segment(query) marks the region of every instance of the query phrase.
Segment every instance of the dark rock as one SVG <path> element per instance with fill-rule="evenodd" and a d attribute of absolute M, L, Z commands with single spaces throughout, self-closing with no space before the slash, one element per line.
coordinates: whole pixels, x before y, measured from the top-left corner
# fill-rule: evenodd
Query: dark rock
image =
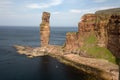
<path fill-rule="evenodd" d="M 120 58 L 120 15 L 112 15 L 110 19 L 109 20 L 107 27 L 107 29 L 108 41 L 107 45 L 108 49 L 117 57 Z"/>

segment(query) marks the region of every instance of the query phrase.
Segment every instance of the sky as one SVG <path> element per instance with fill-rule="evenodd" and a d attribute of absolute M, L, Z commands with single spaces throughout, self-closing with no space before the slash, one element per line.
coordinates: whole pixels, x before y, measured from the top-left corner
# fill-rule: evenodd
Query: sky
<path fill-rule="evenodd" d="M 50 25 L 55 27 L 60 26 L 74 26 L 76 27 L 82 16 L 83 15 L 87 13 L 93 13 L 98 10 L 100 10 L 112 8 L 120 8 L 120 0 L 0 0 L 0 26 L 39 26 L 41 22 L 42 12 L 46 11 L 51 13 L 50 20 Z"/>

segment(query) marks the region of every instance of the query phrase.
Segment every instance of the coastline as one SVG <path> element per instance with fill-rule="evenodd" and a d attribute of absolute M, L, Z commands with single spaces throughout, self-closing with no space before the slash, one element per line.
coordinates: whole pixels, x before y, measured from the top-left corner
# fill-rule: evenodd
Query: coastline
<path fill-rule="evenodd" d="M 21 54 L 23 54 L 29 57 L 30 58 L 36 57 L 39 56 L 43 56 L 48 55 L 57 59 L 61 62 L 74 67 L 85 72 L 89 74 L 92 74 L 98 77 L 99 77 L 104 80 L 118 80 L 119 74 L 119 69 L 118 65 L 111 63 L 106 60 L 93 58 L 89 58 L 78 56 L 80 55 L 70 53 L 68 54 L 62 50 L 62 46 L 49 45 L 45 47 L 39 47 L 35 48 L 24 46 L 15 45 L 14 47 L 16 48 L 18 53 Z"/>
<path fill-rule="evenodd" d="M 119 18 L 120 16 L 115 14 L 109 14 L 111 15 L 104 14 L 104 15 L 96 13 L 94 14 L 87 14 L 83 15 L 81 20 L 78 24 L 78 32 L 67 32 L 66 35 L 66 40 L 63 46 L 51 45 L 49 44 L 50 38 L 50 31 L 51 33 L 50 26 L 50 20 L 49 22 L 50 17 L 50 13 L 46 12 L 43 12 L 42 19 L 42 21 L 40 25 L 40 46 L 42 47 L 31 48 L 33 47 L 15 45 L 14 47 L 16 48 L 18 53 L 21 54 L 27 55 L 30 59 L 31 58 L 39 56 L 43 56 L 47 55 L 55 58 L 61 62 L 72 66 L 82 71 L 87 73 L 98 77 L 99 78 L 95 80 L 98 80 L 100 77 L 100 80 L 119 80 L 119 68 L 117 64 L 115 64 L 116 62 L 116 58 L 119 58 L 119 35 L 119 22 L 120 24 Z"/>

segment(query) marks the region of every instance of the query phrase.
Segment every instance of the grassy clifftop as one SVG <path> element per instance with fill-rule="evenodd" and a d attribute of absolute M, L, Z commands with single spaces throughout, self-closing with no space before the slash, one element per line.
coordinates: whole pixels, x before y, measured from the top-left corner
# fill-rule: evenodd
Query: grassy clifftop
<path fill-rule="evenodd" d="M 95 14 L 110 14 L 108 15 L 113 14 L 119 14 L 120 16 L 120 8 L 111 8 L 113 9 L 102 10 L 96 11 Z"/>

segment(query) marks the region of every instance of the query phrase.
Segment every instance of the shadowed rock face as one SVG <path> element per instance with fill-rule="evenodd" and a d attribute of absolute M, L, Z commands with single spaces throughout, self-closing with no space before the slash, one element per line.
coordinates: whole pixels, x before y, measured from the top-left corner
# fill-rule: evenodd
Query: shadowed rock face
<path fill-rule="evenodd" d="M 41 47 L 47 46 L 49 44 L 50 32 L 50 27 L 49 23 L 50 13 L 46 12 L 43 12 L 42 19 L 42 23 L 40 25 L 40 35 Z"/>
<path fill-rule="evenodd" d="M 115 56 L 118 58 L 120 58 L 120 45 L 119 47 L 120 43 L 120 15 L 118 14 L 111 14 L 107 15 L 109 14 L 103 14 L 105 15 L 99 14 L 100 15 L 96 14 L 97 16 L 97 22 L 96 23 L 95 30 L 97 37 L 98 41 L 97 39 L 98 43 L 98 46 L 103 47 L 105 47 L 109 49 L 113 54 Z"/>
<path fill-rule="evenodd" d="M 107 26 L 108 42 L 107 46 L 109 50 L 113 53 L 114 53 L 114 55 L 120 58 L 120 15 L 112 15 L 110 19 L 109 18 L 109 22 Z"/>

